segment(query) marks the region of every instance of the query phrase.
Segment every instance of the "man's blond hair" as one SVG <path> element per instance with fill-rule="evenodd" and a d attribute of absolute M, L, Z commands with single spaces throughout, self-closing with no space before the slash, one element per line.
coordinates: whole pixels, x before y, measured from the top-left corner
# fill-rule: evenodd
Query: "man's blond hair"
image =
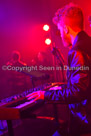
<path fill-rule="evenodd" d="M 55 15 L 53 19 L 54 24 L 58 25 L 56 24 L 61 23 L 61 22 L 64 17 L 64 24 L 68 25 L 73 29 L 75 30 L 77 28 L 83 29 L 84 24 L 83 13 L 81 9 L 82 8 L 80 8 L 76 5 L 72 3 L 69 4 L 60 9 L 58 9 L 56 13 L 55 14 Z"/>

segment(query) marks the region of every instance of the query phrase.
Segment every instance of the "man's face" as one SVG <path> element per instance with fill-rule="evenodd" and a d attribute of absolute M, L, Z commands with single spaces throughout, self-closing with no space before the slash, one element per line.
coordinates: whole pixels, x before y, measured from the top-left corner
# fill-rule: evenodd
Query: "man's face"
<path fill-rule="evenodd" d="M 65 25 L 61 25 L 59 22 L 57 25 L 57 26 L 60 32 L 60 35 L 62 39 L 63 44 L 65 47 L 69 47 L 71 45 L 71 41 L 70 36 L 67 31 L 65 27 L 63 26 Z"/>

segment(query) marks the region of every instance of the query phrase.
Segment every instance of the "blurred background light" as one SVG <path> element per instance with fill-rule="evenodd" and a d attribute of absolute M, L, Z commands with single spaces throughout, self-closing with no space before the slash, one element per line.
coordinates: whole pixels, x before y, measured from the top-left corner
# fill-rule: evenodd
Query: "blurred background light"
<path fill-rule="evenodd" d="M 47 24 L 43 26 L 43 30 L 46 31 L 48 31 L 50 29 L 49 24 L 48 26 Z"/>
<path fill-rule="evenodd" d="M 48 38 L 45 40 L 45 44 L 50 45 L 51 44 L 51 40 L 52 39 Z"/>

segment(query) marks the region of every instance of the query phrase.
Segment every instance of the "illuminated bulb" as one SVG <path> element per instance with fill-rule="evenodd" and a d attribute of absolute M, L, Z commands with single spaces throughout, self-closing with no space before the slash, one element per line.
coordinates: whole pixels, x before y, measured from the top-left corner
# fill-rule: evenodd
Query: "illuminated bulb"
<path fill-rule="evenodd" d="M 51 43 L 51 39 L 47 38 L 45 41 L 45 44 L 50 45 Z"/>
<path fill-rule="evenodd" d="M 44 25 L 43 28 L 44 31 L 48 31 L 49 29 L 49 25 Z"/>

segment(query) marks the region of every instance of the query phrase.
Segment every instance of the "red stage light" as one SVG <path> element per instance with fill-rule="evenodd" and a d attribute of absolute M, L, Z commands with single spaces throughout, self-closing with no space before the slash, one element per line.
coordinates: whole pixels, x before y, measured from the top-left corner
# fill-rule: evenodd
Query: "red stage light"
<path fill-rule="evenodd" d="M 48 31 L 50 29 L 49 24 L 48 26 L 47 24 L 43 26 L 43 30 L 46 31 Z"/>
<path fill-rule="evenodd" d="M 51 39 L 47 38 L 45 41 L 45 44 L 50 45 L 51 43 Z"/>

